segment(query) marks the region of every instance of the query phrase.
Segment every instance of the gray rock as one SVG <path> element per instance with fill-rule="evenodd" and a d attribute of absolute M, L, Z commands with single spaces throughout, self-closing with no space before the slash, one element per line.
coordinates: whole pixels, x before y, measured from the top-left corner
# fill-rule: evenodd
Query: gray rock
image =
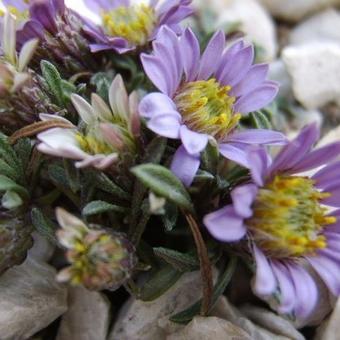
<path fill-rule="evenodd" d="M 252 340 L 280 340 L 305 339 L 302 335 L 296 331 L 295 335 L 299 334 L 299 337 L 294 338 L 288 337 L 277 329 L 278 333 L 270 330 L 271 329 L 270 325 L 266 325 L 266 328 L 251 321 L 239 310 L 231 304 L 229 302 L 225 297 L 221 297 L 217 303 L 212 311 L 212 315 L 213 315 L 226 320 L 241 328 L 250 336 Z"/>
<path fill-rule="evenodd" d="M 47 326 L 67 310 L 67 289 L 62 285 L 55 281 L 56 270 L 50 266 L 28 257 L 22 265 L 13 267 L 0 277 L 0 340 L 21 340 L 26 339 Z"/>
<path fill-rule="evenodd" d="M 279 83 L 279 96 L 287 98 L 293 97 L 292 90 L 291 85 L 292 87 L 291 80 L 291 79 L 286 69 L 286 67 L 284 63 L 281 59 L 278 59 L 273 62 L 269 64 L 269 71 L 268 78 Z"/>
<path fill-rule="evenodd" d="M 340 13 L 334 9 L 327 9 L 321 13 L 317 14 L 298 25 L 291 31 L 289 38 L 289 43 L 293 45 L 300 45 L 308 43 L 315 41 L 328 41 L 335 42 L 340 44 Z"/>
<path fill-rule="evenodd" d="M 34 242 L 33 246 L 29 251 L 28 253 L 30 257 L 35 259 L 39 261 L 48 262 L 52 256 L 54 252 L 55 248 L 55 246 L 43 236 L 36 232 L 33 232 L 32 235 Z"/>
<path fill-rule="evenodd" d="M 307 16 L 317 12 L 331 6 L 340 5 L 340 0 L 287 0 L 283 1 L 281 0 L 260 0 L 272 14 L 276 17 L 287 21 L 294 22 L 298 22 L 303 18 Z"/>
<path fill-rule="evenodd" d="M 221 340 L 232 339 L 247 340 L 251 340 L 250 336 L 244 331 L 230 322 L 216 317 L 201 317 L 197 316 L 185 327 L 176 333 L 166 337 L 166 340 L 204 340 L 208 339 Z"/>
<path fill-rule="evenodd" d="M 72 287 L 69 289 L 68 300 L 68 310 L 62 317 L 56 340 L 106 340 L 110 319 L 110 305 L 108 300 L 103 294 L 96 292 L 87 290 L 81 287 Z"/>
<path fill-rule="evenodd" d="M 115 323 L 113 330 L 107 340 L 156 340 L 165 339 L 166 335 L 179 330 L 180 326 L 169 321 L 169 317 L 173 314 L 187 308 L 201 297 L 202 290 L 200 272 L 185 273 L 173 287 L 156 300 L 149 302 L 145 302 L 131 298 L 122 308 Z"/>
<path fill-rule="evenodd" d="M 258 325 L 276 334 L 280 335 L 285 336 L 293 340 L 303 340 L 304 338 L 295 328 L 292 323 L 278 315 L 265 309 L 250 305 L 246 305 L 239 309 L 245 316 Z"/>
<path fill-rule="evenodd" d="M 307 125 L 312 123 L 316 123 L 319 127 L 321 127 L 323 122 L 323 114 L 318 110 L 306 110 L 300 107 L 294 106 L 290 109 L 295 113 L 295 115 L 291 123 L 291 128 L 295 130 L 300 130 Z"/>
<path fill-rule="evenodd" d="M 277 52 L 276 27 L 271 17 L 266 10 L 255 0 L 212 0 L 208 1 L 202 0 L 195 0 L 194 4 L 199 11 L 212 10 L 217 16 L 215 27 L 211 27 L 214 29 L 222 28 L 229 24 L 238 23 L 237 28 L 245 34 L 245 39 L 252 43 L 256 44 L 261 48 L 258 56 L 263 61 L 269 61 L 274 60 Z"/>
<path fill-rule="evenodd" d="M 340 102 L 340 45 L 333 43 L 324 43 L 316 42 L 304 45 L 287 47 L 283 50 L 282 57 L 285 64 L 286 68 L 292 79 L 292 87 L 295 98 L 307 109 L 316 109 L 330 102 Z"/>
<path fill-rule="evenodd" d="M 337 340 L 339 339 L 340 329 L 340 300 L 339 298 L 332 313 L 329 318 L 322 323 L 318 329 L 315 338 L 315 340 Z"/>

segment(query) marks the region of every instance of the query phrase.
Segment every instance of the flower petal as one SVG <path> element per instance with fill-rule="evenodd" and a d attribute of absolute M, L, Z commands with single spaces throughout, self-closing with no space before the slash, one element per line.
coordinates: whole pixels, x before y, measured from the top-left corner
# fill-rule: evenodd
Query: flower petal
<path fill-rule="evenodd" d="M 229 143 L 221 143 L 223 144 L 219 144 L 219 150 L 222 155 L 226 158 L 235 162 L 247 168 L 249 168 L 249 164 L 248 153 L 242 149 L 239 148 Z"/>
<path fill-rule="evenodd" d="M 161 136 L 162 136 L 175 139 L 179 138 L 180 124 L 181 117 L 178 112 L 174 111 L 169 112 L 157 115 L 153 117 L 149 120 L 147 124 L 148 128 Z"/>
<path fill-rule="evenodd" d="M 155 92 L 147 95 L 141 100 L 139 107 L 139 112 L 141 116 L 147 118 L 151 118 L 156 115 L 171 111 L 176 110 L 176 106 L 172 99 L 166 95 L 162 93 Z"/>
<path fill-rule="evenodd" d="M 78 113 L 83 121 L 87 124 L 92 124 L 95 120 L 95 114 L 92 107 L 91 106 L 85 99 L 80 96 L 76 94 L 72 94 L 71 97 L 72 102 Z"/>
<path fill-rule="evenodd" d="M 252 66 L 242 80 L 232 87 L 230 94 L 233 96 L 239 97 L 248 93 L 254 90 L 264 82 L 269 68 L 268 64 L 257 64 Z"/>
<path fill-rule="evenodd" d="M 128 120 L 129 107 L 128 102 L 128 95 L 122 78 L 120 74 L 116 75 L 110 87 L 109 92 L 109 100 L 111 108 L 114 114 L 115 114 L 119 117 L 124 121 Z"/>
<path fill-rule="evenodd" d="M 231 193 L 234 208 L 236 213 L 240 216 L 244 218 L 248 218 L 252 216 L 253 212 L 251 208 L 255 198 L 258 191 L 258 187 L 256 185 L 252 184 L 247 184 L 245 185 L 239 186 L 234 189 Z"/>
<path fill-rule="evenodd" d="M 200 164 L 200 155 L 192 155 L 188 154 L 183 146 L 180 146 L 177 150 L 173 158 L 171 166 L 171 171 L 183 182 L 185 186 L 189 187 L 192 183 L 197 172 Z"/>
<path fill-rule="evenodd" d="M 212 236 L 216 239 L 220 241 L 227 242 L 232 242 L 237 241 L 241 239 L 245 236 L 246 232 L 246 228 L 243 222 L 243 218 L 236 213 L 233 205 L 229 205 L 225 207 L 209 214 L 204 217 L 203 222 Z"/>
<path fill-rule="evenodd" d="M 223 50 L 225 46 L 225 35 L 223 31 L 217 31 L 210 40 L 201 58 L 200 67 L 197 79 L 207 80 L 216 70 L 220 60 Z"/>
<path fill-rule="evenodd" d="M 149 55 L 145 54 L 141 54 L 141 58 L 144 69 L 145 72 L 154 85 L 162 92 L 167 95 L 171 95 L 171 84 L 168 78 L 167 70 L 166 68 L 160 59 L 154 56 Z"/>
<path fill-rule="evenodd" d="M 236 102 L 234 106 L 235 112 L 239 112 L 243 114 L 246 114 L 250 112 L 258 110 L 264 107 L 268 104 L 274 99 L 278 92 L 278 87 L 273 85 L 265 84 L 258 87 L 254 90 L 245 95 L 241 96 Z"/>
<path fill-rule="evenodd" d="M 263 144 L 270 145 L 280 145 L 287 144 L 287 137 L 283 133 L 266 129 L 248 129 L 250 130 L 240 131 L 232 134 L 231 136 L 227 137 L 227 141 L 235 143 L 256 144 L 265 145 Z"/>
<path fill-rule="evenodd" d="M 199 69 L 200 49 L 198 40 L 195 35 L 189 27 L 184 32 L 182 37 L 180 41 L 180 48 L 182 55 L 183 66 L 187 81 L 190 82 L 194 80 L 197 75 Z"/>
<path fill-rule="evenodd" d="M 253 281 L 253 289 L 255 293 L 262 297 L 268 296 L 274 293 L 277 288 L 277 282 L 270 264 L 262 251 L 255 245 L 253 247 L 253 252 L 256 264 L 256 272 L 255 277 Z"/>
<path fill-rule="evenodd" d="M 208 135 L 200 133 L 195 132 L 190 130 L 184 125 L 182 125 L 180 129 L 180 137 L 184 146 L 186 150 L 190 155 L 194 155 L 199 153 L 204 150 L 208 142 Z"/>

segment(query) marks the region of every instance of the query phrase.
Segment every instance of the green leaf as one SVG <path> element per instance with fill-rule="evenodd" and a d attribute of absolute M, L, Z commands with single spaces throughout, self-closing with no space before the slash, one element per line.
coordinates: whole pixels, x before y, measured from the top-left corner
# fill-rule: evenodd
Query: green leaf
<path fill-rule="evenodd" d="M 95 86 L 96 88 L 96 93 L 102 97 L 107 103 L 108 101 L 108 95 L 109 89 L 115 74 L 113 70 L 111 70 L 107 72 L 99 72 L 93 75 L 90 81 L 90 84 Z"/>
<path fill-rule="evenodd" d="M 23 202 L 21 198 L 16 192 L 12 191 L 6 191 L 6 192 L 3 196 L 1 201 L 1 205 L 6 209 L 11 210 L 9 209 L 14 209 L 22 205 Z"/>
<path fill-rule="evenodd" d="M 254 126 L 259 129 L 272 129 L 272 125 L 271 123 L 265 114 L 261 111 L 257 111 L 255 112 L 251 112 L 249 116 Z"/>
<path fill-rule="evenodd" d="M 56 184 L 62 187 L 63 188 L 70 188 L 70 186 L 66 173 L 65 169 L 61 166 L 57 164 L 53 164 L 48 167 L 48 173 L 51 180 Z"/>
<path fill-rule="evenodd" d="M 0 175 L 0 191 L 14 191 L 24 197 L 27 198 L 29 197 L 29 194 L 27 190 L 23 187 L 19 185 L 11 179 L 3 175 Z"/>
<path fill-rule="evenodd" d="M 23 171 L 20 167 L 20 162 L 15 152 L 8 142 L 8 140 L 7 136 L 1 133 L 0 134 L 0 158 L 4 160 L 8 165 L 20 173 Z"/>
<path fill-rule="evenodd" d="M 141 289 L 140 294 L 140 299 L 144 301 L 152 301 L 158 298 L 177 282 L 180 277 L 181 277 L 182 273 L 174 269 L 172 266 L 168 265 L 155 272 L 151 277 L 144 285 Z"/>
<path fill-rule="evenodd" d="M 41 210 L 37 208 L 33 208 L 31 212 L 31 217 L 32 223 L 33 225 L 40 234 L 45 237 L 54 244 L 58 244 L 58 242 L 56 238 L 55 233 L 57 229 L 56 225 L 49 219 L 45 216 Z"/>
<path fill-rule="evenodd" d="M 56 101 L 59 106 L 64 106 L 64 102 L 63 89 L 62 79 L 56 67 L 51 63 L 45 60 L 41 60 L 41 66 L 42 74 L 48 86 L 49 90 L 54 97 Z"/>
<path fill-rule="evenodd" d="M 21 162 L 23 169 L 26 169 L 29 163 L 32 149 L 32 144 L 30 139 L 28 138 L 22 138 L 18 140 L 18 141 L 14 146 L 15 151 L 18 157 L 21 161 Z"/>
<path fill-rule="evenodd" d="M 164 167 L 156 164 L 142 164 L 135 167 L 131 169 L 132 173 L 147 187 L 159 196 L 165 197 L 165 198 L 179 206 L 189 211 L 193 211 L 193 208 L 190 197 L 184 186 L 181 182 L 171 171 Z"/>
<path fill-rule="evenodd" d="M 231 279 L 236 268 L 237 262 L 236 257 L 231 258 L 224 271 L 222 271 L 218 278 L 216 285 L 215 283 L 212 299 L 212 303 L 209 309 L 212 309 L 219 297 L 223 294 Z M 191 321 L 193 317 L 199 314 L 201 306 L 202 300 L 199 300 L 187 309 L 183 311 L 176 314 L 170 318 L 171 321 L 182 324 L 185 324 Z"/>
<path fill-rule="evenodd" d="M 219 162 L 219 151 L 217 145 L 213 144 L 210 141 L 201 156 L 202 164 L 202 168 L 207 171 L 207 172 L 212 174 L 216 174 Z"/>
<path fill-rule="evenodd" d="M 182 253 L 175 250 L 161 247 L 157 248 L 153 248 L 155 255 L 159 257 L 169 264 L 177 270 L 181 272 L 187 272 L 197 270 L 199 267 L 199 260 L 194 255 L 190 254 Z"/>
<path fill-rule="evenodd" d="M 130 195 L 121 188 L 107 177 L 105 174 L 101 173 L 96 173 L 95 179 L 96 187 L 99 189 L 109 193 L 113 195 L 118 198 L 125 200 L 130 200 Z"/>
<path fill-rule="evenodd" d="M 125 213 L 127 209 L 126 208 L 111 204 L 103 201 L 97 200 L 98 201 L 93 201 L 89 203 L 84 207 L 82 211 L 82 215 L 87 216 L 89 216 L 111 211 L 116 212 Z"/>
<path fill-rule="evenodd" d="M 178 209 L 176 205 L 172 203 L 168 202 L 165 205 L 165 214 L 161 216 L 164 226 L 167 231 L 171 231 L 176 225 L 176 224 L 178 217 Z"/>
<path fill-rule="evenodd" d="M 5 176 L 10 178 L 15 181 L 17 181 L 19 178 L 18 173 L 11 167 L 2 159 L 0 159 L 0 173 Z"/>

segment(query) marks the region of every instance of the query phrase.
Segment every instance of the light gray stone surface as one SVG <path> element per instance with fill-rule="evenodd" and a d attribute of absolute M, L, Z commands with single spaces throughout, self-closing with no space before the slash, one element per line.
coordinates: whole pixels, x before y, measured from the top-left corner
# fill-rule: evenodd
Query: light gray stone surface
<path fill-rule="evenodd" d="M 87 290 L 81 287 L 69 287 L 68 302 L 68 310 L 62 317 L 56 340 L 105 340 L 107 336 L 110 319 L 110 305 L 108 300 L 103 294 L 96 292 Z"/>
<path fill-rule="evenodd" d="M 338 5 L 340 4 L 340 0 L 284 0 L 286 1 L 278 0 L 258 0 L 264 4 L 269 11 L 276 17 L 288 21 L 292 22 L 296 22 L 307 16 L 320 11 L 328 7 Z"/>
<path fill-rule="evenodd" d="M 179 331 L 167 337 L 166 336 L 166 340 L 205 340 L 209 339 L 218 340 L 225 340 L 229 339 L 240 340 L 251 340 L 251 337 L 244 331 L 242 329 L 227 321 L 216 317 L 201 317 L 197 316 L 185 327 Z"/>
<path fill-rule="evenodd" d="M 334 9 L 335 8 L 331 8 L 323 11 L 311 17 L 297 25 L 291 32 L 289 38 L 289 43 L 295 45 L 300 45 L 308 43 L 315 41 L 323 41 L 321 42 L 329 41 L 337 43 L 340 45 L 340 12 Z"/>
<path fill-rule="evenodd" d="M 11 268 L 0 277 L 0 340 L 22 340 L 28 338 L 40 330 L 46 327 L 67 310 L 67 290 L 65 286 L 58 283 L 55 280 L 56 271 L 51 266 L 28 257 L 22 265 Z"/>
<path fill-rule="evenodd" d="M 166 335 L 175 332 L 182 327 L 169 321 L 169 317 L 173 314 L 182 310 L 188 307 L 195 302 L 201 297 L 202 290 L 200 272 L 185 273 L 173 287 L 156 300 L 149 302 L 145 302 L 131 298 L 122 308 L 112 330 L 108 340 L 156 340 L 165 339 Z"/>
<path fill-rule="evenodd" d="M 330 102 L 340 102 L 340 45 L 333 43 L 324 43 L 317 42 L 299 46 L 291 46 L 284 49 L 282 55 L 286 68 L 292 79 L 292 87 L 295 98 L 305 107 L 309 109 L 313 109 L 321 107 Z"/>

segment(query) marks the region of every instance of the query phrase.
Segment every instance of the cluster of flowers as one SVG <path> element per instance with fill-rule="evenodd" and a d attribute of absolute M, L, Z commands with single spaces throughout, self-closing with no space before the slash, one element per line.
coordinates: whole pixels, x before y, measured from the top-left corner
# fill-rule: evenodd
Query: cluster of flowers
<path fill-rule="evenodd" d="M 90 169 L 96 174 L 103 174 L 121 187 L 133 194 L 133 176 L 129 170 L 147 159 L 146 145 L 153 137 L 166 139 L 168 156 L 158 161 L 181 181 L 188 192 L 195 194 L 203 211 L 195 211 L 205 240 L 212 238 L 228 255 L 229 244 L 233 254 L 238 254 L 253 265 L 254 276 L 252 287 L 255 294 L 268 302 L 280 313 L 305 318 L 314 310 L 318 300 L 315 274 L 320 277 L 333 295 L 340 295 L 340 226 L 338 220 L 340 205 L 340 162 L 336 160 L 340 153 L 339 143 L 312 150 L 319 137 L 318 127 L 309 124 L 293 141 L 288 141 L 284 134 L 269 129 L 251 128 L 244 123 L 248 114 L 260 110 L 273 101 L 278 91 L 278 84 L 267 79 L 268 64 L 254 64 L 254 46 L 242 40 L 226 42 L 224 31 L 215 32 L 201 52 L 199 35 L 179 24 L 193 13 L 190 0 L 167 0 L 136 4 L 126 0 L 84 0 L 96 19 L 92 21 L 66 7 L 63 0 L 3 0 L 7 10 L 2 13 L 0 76 L 0 117 L 3 132 L 15 136 L 30 137 L 36 153 L 53 163 L 61 158 L 75 160 L 71 163 L 80 172 Z M 137 264 L 138 241 L 127 236 L 127 226 L 121 227 L 119 232 L 80 220 L 60 208 L 55 215 L 62 229 L 57 233 L 60 244 L 67 249 L 67 258 L 71 265 L 57 275 L 60 280 L 83 285 L 90 289 L 114 289 L 128 280 Z M 209 148 L 215 150 L 220 176 L 228 178 L 228 171 L 243 169 L 242 175 L 206 202 L 198 179 L 203 170 L 203 156 Z M 96 93 L 92 81 L 95 74 L 107 74 L 113 73 L 106 94 Z M 133 76 L 119 66 L 130 60 L 144 75 L 144 82 L 134 86 Z M 51 80 L 38 67 L 47 60 L 60 72 Z M 132 198 L 132 205 L 124 208 L 122 221 L 129 218 L 129 211 L 141 210 Z M 29 211 L 41 201 L 32 199 L 21 210 Z M 214 193 L 216 180 L 209 179 L 204 185 Z M 281 147 L 275 157 L 271 158 L 271 146 Z M 77 212 L 82 206 L 74 207 L 75 199 L 66 208 Z M 64 205 L 63 201 L 55 199 L 49 208 Z M 153 196 L 162 209 L 166 208 L 165 202 Z M 79 91 L 80 79 L 85 79 L 85 90 Z M 6 210 L 6 218 L 18 206 Z"/>

